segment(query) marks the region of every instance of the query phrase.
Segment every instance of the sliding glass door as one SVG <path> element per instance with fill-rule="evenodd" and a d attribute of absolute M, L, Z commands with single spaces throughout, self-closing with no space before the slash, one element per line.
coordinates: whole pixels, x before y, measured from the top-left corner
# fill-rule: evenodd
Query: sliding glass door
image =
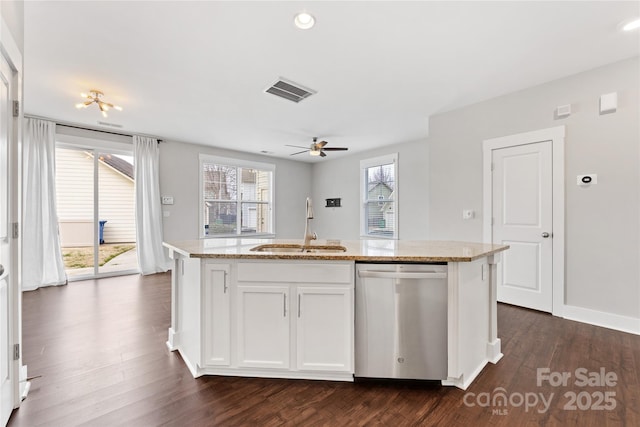
<path fill-rule="evenodd" d="M 61 145 L 56 148 L 56 185 L 59 228 L 63 257 L 67 274 L 70 280 L 134 273 L 138 271 L 135 230 L 134 209 L 134 186 L 133 163 L 131 153 L 122 152 L 118 153 L 95 149 Z"/>

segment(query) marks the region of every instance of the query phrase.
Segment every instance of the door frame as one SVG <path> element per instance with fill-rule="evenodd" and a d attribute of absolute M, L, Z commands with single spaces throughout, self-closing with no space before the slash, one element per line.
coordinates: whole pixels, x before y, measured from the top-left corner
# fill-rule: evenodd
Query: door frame
<path fill-rule="evenodd" d="M 20 50 L 8 28 L 4 18 L 0 17 L 0 53 L 6 60 L 13 74 L 10 83 L 11 87 L 10 98 L 19 102 L 19 113 L 9 121 L 8 160 L 9 164 L 8 173 L 9 182 L 8 203 L 9 207 L 8 216 L 8 221 L 12 228 L 15 224 L 18 228 L 17 236 L 10 230 L 10 256 L 10 274 L 8 283 L 9 289 L 9 346 L 19 345 L 18 358 L 11 363 L 10 372 L 13 383 L 13 392 L 12 401 L 14 409 L 19 407 L 22 399 L 28 392 L 30 384 L 26 381 L 27 375 L 26 366 L 22 366 L 21 281 L 21 232 L 22 226 L 21 222 L 22 160 L 21 150 L 23 114 L 22 102 L 23 98 L 23 86 L 22 82 L 23 72 L 23 59 Z"/>
<path fill-rule="evenodd" d="M 565 125 L 490 139 L 483 140 L 483 242 L 492 244 L 492 214 L 493 192 L 492 169 L 492 150 L 511 147 L 544 141 L 551 141 L 552 145 L 552 315 L 563 317 L 565 301 L 565 282 L 564 278 L 565 264 L 565 173 L 564 169 Z"/>

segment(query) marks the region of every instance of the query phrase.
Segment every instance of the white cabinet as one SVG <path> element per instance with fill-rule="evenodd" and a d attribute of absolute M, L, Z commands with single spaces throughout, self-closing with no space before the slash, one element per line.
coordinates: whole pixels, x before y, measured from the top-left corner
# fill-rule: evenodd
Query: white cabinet
<path fill-rule="evenodd" d="M 231 330 L 230 311 L 230 265 L 226 264 L 205 263 L 203 267 L 202 297 L 202 343 L 202 361 L 204 366 L 229 366 L 231 361 L 231 347 L 230 334 Z"/>
<path fill-rule="evenodd" d="M 237 288 L 238 304 L 238 329 L 237 333 L 238 355 L 238 366 L 243 367 L 289 369 L 290 316 L 289 307 L 290 303 L 288 286 L 259 285 L 244 286 L 240 284 Z"/>
<path fill-rule="evenodd" d="M 204 261 L 174 254 L 177 268 L 174 272 L 172 303 L 176 308 L 170 332 L 170 347 L 179 351 L 194 377 L 202 375 L 223 375 L 288 378 L 324 379 L 346 381 L 353 381 L 354 337 L 354 265 L 353 261 L 277 260 L 228 260 L 208 259 Z"/>
<path fill-rule="evenodd" d="M 312 287 L 297 286 L 297 343 L 297 369 L 302 370 L 342 371 L 347 372 L 352 372 L 353 338 L 353 300 L 351 288 L 344 286 L 340 287 L 316 286 Z"/>
<path fill-rule="evenodd" d="M 352 380 L 354 352 L 354 270 L 352 262 L 275 261 L 269 262 L 252 262 L 242 261 L 237 264 L 238 325 L 237 332 L 238 366 L 245 368 L 276 368 L 286 372 L 280 372 L 277 376 L 301 378 L 323 378 Z M 259 375 L 268 375 L 265 370 L 260 370 Z"/>

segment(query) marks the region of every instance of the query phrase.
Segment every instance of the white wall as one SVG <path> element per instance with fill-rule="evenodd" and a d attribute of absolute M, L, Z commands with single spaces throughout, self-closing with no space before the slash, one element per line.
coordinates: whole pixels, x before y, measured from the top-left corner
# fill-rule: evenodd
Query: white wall
<path fill-rule="evenodd" d="M 427 225 L 428 199 L 427 185 L 428 181 L 428 154 L 426 140 L 391 145 L 381 148 L 358 153 L 313 164 L 313 196 L 315 217 L 312 221 L 312 230 L 317 233 L 319 239 L 360 239 L 360 161 L 392 153 L 398 153 L 399 238 L 405 240 L 425 239 L 429 238 Z M 341 208 L 324 208 L 326 198 L 341 198 Z"/>
<path fill-rule="evenodd" d="M 310 195 L 311 183 L 311 164 L 264 156 L 257 155 L 186 143 L 171 141 L 163 141 L 160 145 L 160 194 L 174 196 L 174 205 L 164 205 L 163 210 L 168 211 L 171 216 L 163 218 L 163 236 L 165 241 L 174 241 L 199 238 L 199 191 L 198 187 L 199 177 L 199 154 L 205 154 L 275 164 L 275 229 L 277 238 L 302 238 L 304 233 L 304 213 L 306 196 Z"/>
<path fill-rule="evenodd" d="M 24 49 L 24 1 L 16 1 L 2 0 L 0 3 L 0 15 L 7 26 L 20 52 L 22 53 Z"/>
<path fill-rule="evenodd" d="M 453 111 L 430 117 L 430 142 L 429 231 L 430 238 L 482 241 L 482 140 L 566 124 L 565 178 L 566 200 L 566 305 L 640 319 L 640 150 L 639 105 L 640 67 L 637 57 Z M 618 111 L 612 114 L 600 115 L 598 109 L 599 95 L 611 92 L 618 92 Z M 598 173 L 598 184 L 587 188 L 576 186 L 576 174 Z M 571 103 L 572 115 L 564 119 L 554 119 L 554 107 Z M 461 220 L 462 208 L 472 208 L 478 213 L 474 221 Z"/>

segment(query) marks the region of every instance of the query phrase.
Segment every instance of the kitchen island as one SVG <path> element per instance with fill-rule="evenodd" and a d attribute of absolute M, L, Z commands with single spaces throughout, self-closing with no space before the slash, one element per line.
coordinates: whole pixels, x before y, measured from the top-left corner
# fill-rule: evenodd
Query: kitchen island
<path fill-rule="evenodd" d="M 488 362 L 496 363 L 502 356 L 497 330 L 496 304 L 496 265 L 507 246 L 462 242 L 410 241 L 383 240 L 329 241 L 302 247 L 299 241 L 260 239 L 206 239 L 165 243 L 173 260 L 172 283 L 172 317 L 167 345 L 170 349 L 179 351 L 194 377 L 205 375 L 221 375 L 353 381 L 355 369 L 355 301 L 356 263 L 409 264 L 437 264 L 446 266 L 445 324 L 433 326 L 443 328 L 446 344 L 446 378 L 442 378 L 442 384 L 466 388 Z"/>

